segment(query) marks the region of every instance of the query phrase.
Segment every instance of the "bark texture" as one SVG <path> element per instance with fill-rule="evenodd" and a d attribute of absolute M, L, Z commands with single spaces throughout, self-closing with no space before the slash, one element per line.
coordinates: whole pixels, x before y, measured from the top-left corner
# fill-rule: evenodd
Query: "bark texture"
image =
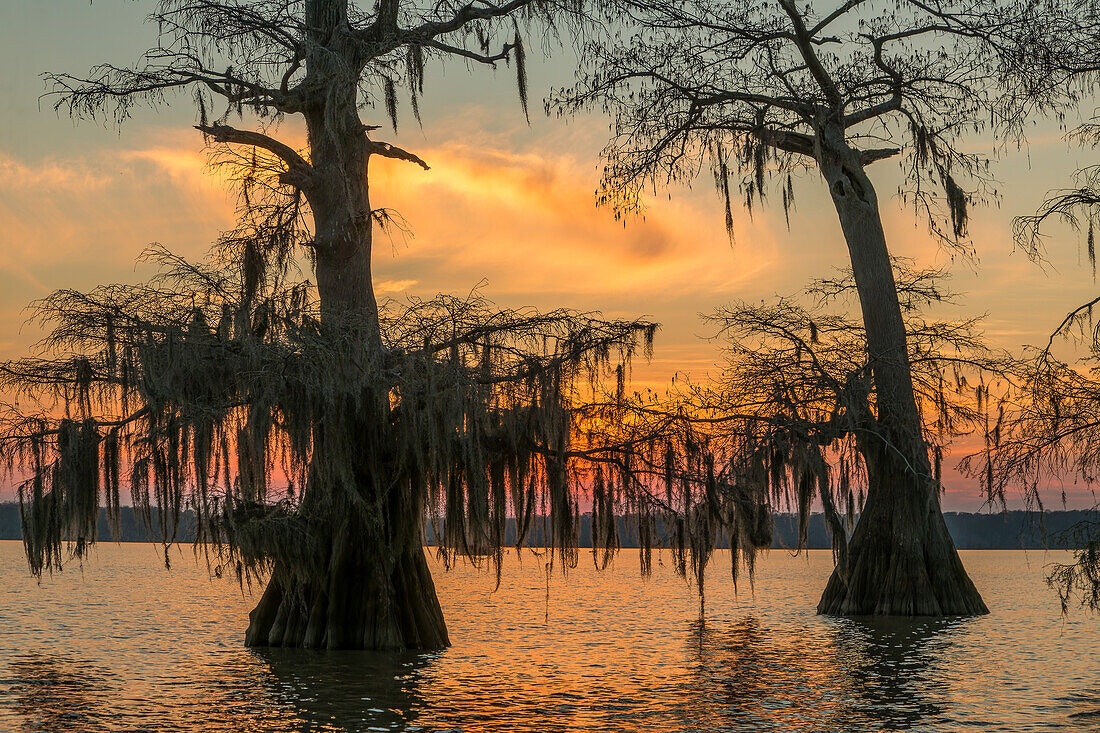
<path fill-rule="evenodd" d="M 969 615 L 989 612 L 964 568 L 944 522 L 914 393 L 902 314 L 874 188 L 864 170 L 859 153 L 845 143 L 841 125 L 825 126 L 818 136 L 818 160 L 836 208 L 849 251 L 862 312 L 878 414 L 860 428 L 859 446 L 866 460 L 869 484 L 866 502 L 847 549 L 847 559 L 838 563 L 818 604 L 818 613 L 844 615 Z"/>
<path fill-rule="evenodd" d="M 382 554 L 364 550 L 363 543 L 355 541 L 349 528 L 335 537 L 329 545 L 330 556 L 324 568 L 313 574 L 290 573 L 285 566 L 277 566 L 259 603 L 250 614 L 246 640 L 247 646 L 300 647 L 335 649 L 434 649 L 450 645 L 446 627 L 422 545 L 408 545 Z"/>

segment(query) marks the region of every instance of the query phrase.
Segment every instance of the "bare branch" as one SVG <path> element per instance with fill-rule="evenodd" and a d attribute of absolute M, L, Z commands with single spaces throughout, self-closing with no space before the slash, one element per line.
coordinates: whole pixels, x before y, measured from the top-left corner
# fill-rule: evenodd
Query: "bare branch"
<path fill-rule="evenodd" d="M 194 127 L 215 141 L 222 143 L 247 145 L 264 149 L 276 155 L 287 165 L 286 182 L 303 189 L 309 189 L 314 173 L 312 166 L 298 153 L 289 146 L 262 133 L 242 130 L 218 123 L 210 125 L 199 125 Z"/>
<path fill-rule="evenodd" d="M 424 42 L 439 36 L 455 32 L 476 21 L 505 17 L 533 3 L 535 0 L 512 0 L 498 5 L 486 0 L 481 0 L 465 4 L 449 18 L 435 21 L 429 21 L 400 32 L 404 42 Z"/>
<path fill-rule="evenodd" d="M 426 162 L 416 155 L 401 148 L 388 143 L 370 140 L 369 145 L 370 153 L 417 164 L 425 170 L 430 169 Z"/>

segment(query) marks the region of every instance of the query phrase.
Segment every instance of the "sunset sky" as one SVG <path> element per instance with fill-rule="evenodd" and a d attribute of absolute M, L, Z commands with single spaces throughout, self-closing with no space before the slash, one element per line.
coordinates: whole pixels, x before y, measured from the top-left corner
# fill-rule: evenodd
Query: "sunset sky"
<path fill-rule="evenodd" d="M 596 309 L 611 317 L 648 317 L 661 323 L 654 363 L 636 370 L 637 380 L 656 387 L 678 370 L 703 379 L 721 360 L 697 315 L 733 299 L 756 300 L 797 291 L 811 278 L 846 264 L 847 254 L 827 192 L 815 173 L 796 178 L 797 202 L 788 232 L 781 208 L 735 212 L 735 243 L 731 246 L 724 229 L 722 207 L 705 172 L 691 189 L 678 188 L 649 202 L 645 218 L 619 222 L 593 203 L 609 121 L 597 114 L 566 120 L 544 117 L 541 101 L 551 86 L 570 83 L 577 59 L 566 49 L 549 62 L 531 59 L 531 121 L 528 125 L 517 101 L 513 70 L 453 67 L 428 73 L 421 129 L 405 106 L 400 134 L 379 137 L 415 151 L 432 169 L 375 159 L 372 186 L 375 205 L 396 209 L 408 220 L 414 236 L 391 243 L 380 237 L 373 256 L 378 292 L 392 297 L 468 291 L 484 279 L 483 293 L 501 305 Z M 120 129 L 90 121 L 76 123 L 53 111 L 38 74 L 46 70 L 81 73 L 97 62 L 132 63 L 155 39 L 156 28 L 141 22 L 153 4 L 128 0 L 25 0 L 0 4 L 0 273 L 0 359 L 21 356 L 40 334 L 24 323 L 26 304 L 60 287 L 87 289 L 103 282 L 141 279 L 133 259 L 154 240 L 184 255 L 198 257 L 233 220 L 234 198 L 209 171 L 188 96 L 180 95 L 156 111 L 140 110 Z M 1018 351 L 1025 344 L 1042 344 L 1067 311 L 1095 295 L 1092 269 L 1083 261 L 1081 236 L 1063 227 L 1050 227 L 1049 265 L 1042 270 L 1013 248 L 1010 235 L 1012 216 L 1034 211 L 1047 190 L 1067 185 L 1074 169 L 1097 160 L 1099 153 L 1072 146 L 1055 123 L 1036 124 L 1026 146 L 997 154 L 996 170 L 1003 198 L 998 207 L 974 210 L 970 226 L 980 261 L 954 264 L 951 287 L 963 295 L 946 316 L 987 313 L 986 331 L 993 344 Z M 899 185 L 897 164 L 887 160 L 872 167 L 892 252 L 923 265 L 951 264 L 953 259 L 926 235 L 924 224 L 893 195 Z M 981 504 L 975 484 L 951 476 L 944 508 L 975 511 Z M 1087 491 L 1070 487 L 1072 505 L 1092 504 Z M 290 141 L 303 139 L 290 121 L 280 131 Z M 976 138 L 970 144 L 993 153 L 994 141 Z"/>

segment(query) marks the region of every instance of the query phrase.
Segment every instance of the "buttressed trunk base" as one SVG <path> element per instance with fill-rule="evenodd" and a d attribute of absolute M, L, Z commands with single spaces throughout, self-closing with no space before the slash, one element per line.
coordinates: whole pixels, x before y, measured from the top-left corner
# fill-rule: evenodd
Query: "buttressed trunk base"
<path fill-rule="evenodd" d="M 988 609 L 966 571 L 950 536 L 941 511 L 933 482 L 917 475 L 897 456 L 890 457 L 891 448 L 883 448 L 868 460 L 869 491 L 859 522 L 849 542 L 847 563 L 835 567 L 817 608 L 819 614 L 843 615 L 958 616 L 987 614 Z"/>
<path fill-rule="evenodd" d="M 274 646 L 338 649 L 402 650 L 407 649 L 438 649 L 449 645 L 447 630 L 423 548 L 419 546 L 400 548 L 384 557 L 362 551 L 357 543 L 342 541 L 332 545 L 331 559 L 326 575 L 317 577 L 291 573 L 286 566 L 277 565 L 261 599 L 249 616 L 246 645 L 253 647 Z"/>
<path fill-rule="evenodd" d="M 296 547 L 278 547 L 267 589 L 250 615 L 246 645 L 372 650 L 437 649 L 449 646 L 448 633 L 425 553 L 422 526 L 424 507 L 384 448 L 386 409 L 368 388 L 357 401 L 348 400 L 313 425 L 314 461 L 302 497 Z M 349 460 L 356 463 L 351 473 L 338 481 L 325 469 Z M 377 480 L 378 475 L 392 477 L 387 483 Z"/>

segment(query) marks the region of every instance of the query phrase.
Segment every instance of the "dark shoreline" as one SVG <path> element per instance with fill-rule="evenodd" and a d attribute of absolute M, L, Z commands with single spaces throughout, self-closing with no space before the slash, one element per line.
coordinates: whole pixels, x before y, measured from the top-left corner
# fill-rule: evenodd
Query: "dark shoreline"
<path fill-rule="evenodd" d="M 1070 549 L 1074 546 L 1071 529 L 1079 523 L 1098 520 L 1095 511 L 1069 510 L 1042 513 L 1018 511 L 983 513 L 945 512 L 944 516 L 955 544 L 960 550 L 1029 549 Z M 122 507 L 121 522 L 121 542 L 160 542 L 160 537 L 146 532 L 131 507 Z M 772 549 L 790 549 L 797 545 L 797 516 L 790 514 L 781 514 L 777 517 Z M 14 503 L 0 503 L 0 540 L 21 540 L 19 506 Z M 822 514 L 814 514 L 809 521 L 807 549 L 829 549 L 831 545 Z M 619 531 L 622 548 L 636 548 L 638 544 L 628 520 L 619 519 Z M 191 543 L 194 535 L 191 517 L 187 514 L 182 518 L 177 542 Z M 580 547 L 591 547 L 590 517 L 581 516 Z M 98 531 L 98 541 L 113 541 L 107 525 L 105 513 L 101 510 Z M 543 547 L 538 519 L 526 545 Z M 514 527 L 509 520 L 508 541 L 514 543 Z M 428 545 L 433 540 L 429 528 Z M 724 542 L 719 547 L 729 547 Z"/>

